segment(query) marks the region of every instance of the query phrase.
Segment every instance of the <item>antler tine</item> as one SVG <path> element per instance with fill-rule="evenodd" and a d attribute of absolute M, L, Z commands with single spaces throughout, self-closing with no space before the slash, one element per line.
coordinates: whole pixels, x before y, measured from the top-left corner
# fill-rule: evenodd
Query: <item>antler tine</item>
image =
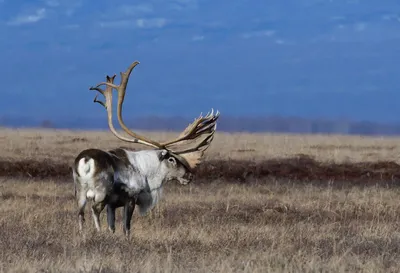
<path fill-rule="evenodd" d="M 117 89 L 118 87 L 117 85 L 109 83 L 110 82 L 102 82 L 98 84 L 94 87 L 91 87 L 91 90 L 95 90 L 99 89 L 99 87 L 103 85 Z"/>
<path fill-rule="evenodd" d="M 93 90 L 97 91 L 103 95 L 104 95 L 104 90 L 98 87 L 90 87 L 89 90 Z"/>
<path fill-rule="evenodd" d="M 106 75 L 106 82 L 101 82 L 96 85 L 96 86 L 88 88 L 91 90 L 95 90 L 98 91 L 104 95 L 104 93 L 105 91 L 98 87 L 101 87 L 99 86 L 106 85 L 104 86 L 109 87 L 117 89 L 119 87 L 113 83 L 114 80 L 116 76 L 116 74 L 114 74 L 114 75 L 110 77 L 111 76 Z"/>
<path fill-rule="evenodd" d="M 107 109 L 107 107 L 103 101 L 96 99 L 98 98 L 98 94 L 97 93 L 93 101 L 93 102 L 101 104 L 103 107 Z"/>
<path fill-rule="evenodd" d="M 181 135 L 182 138 L 185 138 L 181 140 L 186 140 L 195 139 L 199 137 L 201 135 L 212 133 L 212 132 L 214 129 L 215 121 L 217 121 L 213 119 L 208 121 L 207 121 L 200 125 L 199 125 L 195 128 L 193 127 L 192 129 L 188 130 L 189 132 L 188 134 L 187 132 Z"/>
<path fill-rule="evenodd" d="M 212 111 L 208 113 L 205 117 L 199 116 L 193 123 L 189 124 L 177 139 L 161 143 L 162 146 L 165 147 L 175 143 L 187 140 L 194 139 L 198 138 L 199 136 L 204 134 L 209 133 L 213 130 L 217 120 L 219 117 L 219 112 L 217 112 L 214 116 L 214 111 L 212 108 Z"/>
<path fill-rule="evenodd" d="M 112 89 L 108 89 L 104 90 L 99 87 L 102 84 L 100 84 L 94 87 L 90 87 L 89 90 L 92 90 L 97 91 L 105 97 L 106 97 L 106 93 L 112 92 Z M 114 75 L 110 77 L 111 76 L 106 75 L 106 78 L 107 82 L 105 82 L 106 86 L 109 88 L 108 84 L 112 84 L 116 75 L 114 73 Z M 101 104 L 103 107 L 107 109 L 107 108 L 106 104 L 102 101 L 97 99 L 98 98 L 98 94 L 97 94 L 94 99 L 93 102 Z"/>
<path fill-rule="evenodd" d="M 93 90 L 97 91 L 104 96 L 105 96 L 104 90 L 98 87 L 90 87 L 89 90 Z M 102 105 L 105 108 L 107 108 L 104 102 L 100 100 L 96 99 L 98 98 L 98 94 L 97 93 L 93 101 L 94 103 L 98 103 Z"/>
<path fill-rule="evenodd" d="M 194 169 L 200 163 L 201 159 L 203 156 L 205 151 L 209 148 L 211 143 L 214 138 L 214 135 L 216 130 L 217 124 L 215 123 L 212 128 L 209 129 L 210 132 L 206 135 L 206 137 L 202 139 L 202 141 L 193 147 L 184 150 L 176 151 L 172 151 L 172 154 L 189 169 Z"/>
<path fill-rule="evenodd" d="M 176 151 L 173 152 L 176 154 L 183 154 L 187 153 L 196 152 L 200 150 L 203 148 L 202 152 L 206 151 L 209 147 L 210 144 L 214 138 L 214 134 L 217 126 L 216 127 L 216 123 L 213 128 L 213 131 L 206 136 L 203 140 L 196 145 L 190 148 L 182 150 Z"/>

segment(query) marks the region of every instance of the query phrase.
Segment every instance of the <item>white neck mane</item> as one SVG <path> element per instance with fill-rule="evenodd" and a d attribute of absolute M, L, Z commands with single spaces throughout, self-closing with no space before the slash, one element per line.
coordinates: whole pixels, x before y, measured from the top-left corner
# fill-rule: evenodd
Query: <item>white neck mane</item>
<path fill-rule="evenodd" d="M 163 169 L 160 161 L 158 155 L 159 152 L 156 150 L 142 150 L 140 151 L 127 151 L 128 158 L 137 170 L 139 178 L 137 177 L 138 180 L 142 180 L 141 182 L 137 181 L 139 188 L 145 189 L 147 186 L 150 191 L 148 194 L 143 193 L 141 200 L 142 200 L 142 204 L 139 208 L 140 214 L 143 215 L 155 206 L 160 200 L 162 196 L 162 184 L 166 177 L 166 170 Z"/>

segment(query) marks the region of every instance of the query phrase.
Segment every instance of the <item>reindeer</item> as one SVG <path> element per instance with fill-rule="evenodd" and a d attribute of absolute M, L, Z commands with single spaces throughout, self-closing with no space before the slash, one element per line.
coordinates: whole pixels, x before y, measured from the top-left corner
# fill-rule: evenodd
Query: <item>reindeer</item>
<path fill-rule="evenodd" d="M 161 197 L 163 186 L 167 181 L 176 180 L 183 185 L 189 184 L 193 178 L 193 171 L 200 162 L 206 149 L 211 145 L 216 129 L 216 122 L 220 115 L 218 111 L 214 114 L 213 110 L 205 116 L 201 115 L 185 128 L 183 132 L 175 139 L 164 142 L 158 142 L 135 133 L 126 126 L 122 118 L 122 108 L 127 85 L 131 72 L 140 62 L 134 61 L 125 72 L 120 72 L 121 80 L 119 85 L 114 84 L 115 74 L 111 77 L 107 75 L 106 80 L 89 89 L 97 91 L 105 97 L 105 102 L 98 100 L 98 93 L 93 101 L 102 105 L 107 111 L 109 129 L 117 138 L 125 142 L 142 144 L 154 148 L 147 150 L 133 151 L 123 148 L 118 148 L 107 151 L 99 149 L 87 149 L 79 153 L 73 164 L 73 177 L 78 208 L 79 232 L 83 229 L 85 206 L 88 200 L 92 201 L 91 209 L 96 230 L 100 232 L 100 214 L 107 204 L 107 221 L 109 230 L 113 233 L 115 232 L 115 212 L 117 208 L 123 207 L 123 230 L 126 236 L 130 236 L 131 222 L 135 206 L 138 206 L 140 215 L 144 215 L 158 203 Z M 117 111 L 118 121 L 122 128 L 130 137 L 120 135 L 114 127 L 112 119 L 112 92 L 114 88 L 118 93 Z M 99 86 L 105 86 L 104 90 Z"/>

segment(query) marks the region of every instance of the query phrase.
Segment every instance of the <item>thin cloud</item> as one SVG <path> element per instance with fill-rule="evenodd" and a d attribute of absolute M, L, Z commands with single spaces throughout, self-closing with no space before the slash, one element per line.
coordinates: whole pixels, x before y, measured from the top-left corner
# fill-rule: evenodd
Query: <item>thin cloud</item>
<path fill-rule="evenodd" d="M 168 21 L 164 18 L 154 18 L 148 19 L 140 18 L 142 19 L 132 20 L 118 20 L 105 22 L 101 22 L 99 23 L 100 27 L 107 28 L 148 28 L 146 29 L 155 28 L 161 28 L 165 26 L 167 22 Z"/>
<path fill-rule="evenodd" d="M 100 22 L 99 25 L 100 27 L 105 28 L 125 28 L 134 27 L 135 23 L 134 21 L 128 20 L 115 20 L 117 21 Z"/>
<path fill-rule="evenodd" d="M 367 27 L 365 23 L 359 22 L 360 23 L 356 23 L 354 26 L 355 31 L 364 31 L 366 28 Z"/>
<path fill-rule="evenodd" d="M 77 9 L 83 5 L 83 4 L 82 0 L 44 0 L 46 5 L 51 9 L 53 9 L 59 13 L 65 15 L 69 17 L 73 15 Z"/>
<path fill-rule="evenodd" d="M 44 8 L 40 8 L 36 10 L 34 14 L 22 15 L 20 15 L 8 22 L 7 25 L 11 25 L 16 26 L 25 24 L 29 24 L 36 23 L 40 21 L 45 18 L 46 14 L 46 9 Z"/>
<path fill-rule="evenodd" d="M 165 26 L 167 22 L 168 21 L 164 18 L 154 18 L 150 19 L 140 19 L 136 20 L 136 25 L 140 28 L 161 28 Z"/>
<path fill-rule="evenodd" d="M 205 37 L 204 36 L 196 35 L 192 37 L 192 41 L 203 41 Z"/>
<path fill-rule="evenodd" d="M 59 10 L 64 10 L 64 14 L 69 17 L 73 16 L 78 9 L 82 7 L 83 3 L 83 1 L 81 0 L 67 0 L 69 1 L 64 0 L 62 4 L 63 4 L 62 9 Z"/>
<path fill-rule="evenodd" d="M 335 21 L 342 21 L 346 20 L 346 17 L 344 16 L 338 15 L 336 16 L 332 16 L 330 19 L 330 20 Z"/>
<path fill-rule="evenodd" d="M 57 0 L 47 0 L 45 1 L 46 5 L 47 5 L 51 7 L 58 7 L 60 4 L 61 3 Z"/>
<path fill-rule="evenodd" d="M 72 30 L 75 29 L 79 29 L 80 27 L 80 25 L 78 24 L 69 24 L 64 26 L 61 28 L 66 29 Z"/>
<path fill-rule="evenodd" d="M 151 5 L 147 4 L 142 4 L 138 5 L 123 5 L 119 7 L 118 6 L 118 11 L 124 14 L 125 15 L 136 15 L 140 14 L 151 13 L 153 12 L 153 8 Z"/>
<path fill-rule="evenodd" d="M 242 36 L 242 38 L 247 39 L 255 37 L 269 37 L 273 36 L 276 32 L 275 30 L 263 30 L 261 31 L 257 31 L 245 33 Z"/>
<path fill-rule="evenodd" d="M 174 2 L 169 5 L 169 7 L 171 10 L 175 10 L 180 11 L 190 9 L 195 10 L 193 9 L 198 9 L 198 1 L 196 0 L 175 0 Z"/>

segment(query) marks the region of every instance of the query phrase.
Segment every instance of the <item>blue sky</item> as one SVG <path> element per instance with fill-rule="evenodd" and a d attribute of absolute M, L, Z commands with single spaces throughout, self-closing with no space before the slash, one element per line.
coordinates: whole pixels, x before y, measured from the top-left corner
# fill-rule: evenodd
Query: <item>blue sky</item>
<path fill-rule="evenodd" d="M 400 121 L 400 1 L 390 0 L 254 0 L 250 1 L 240 0 L 223 1 L 207 0 L 90 1 L 86 0 L 0 0 L 0 33 L 3 38 L 0 44 L 0 73 L 3 79 L 2 96 L 0 103 L 0 116 L 61 117 L 104 117 L 105 111 L 92 101 L 95 94 L 89 87 L 103 80 L 106 74 L 119 73 L 135 60 L 142 62 L 133 73 L 127 90 L 125 112 L 126 116 L 160 115 L 193 117 L 214 107 L 226 115 L 264 116 L 269 115 L 296 116 L 318 118 L 345 118 L 389 122 Z"/>

